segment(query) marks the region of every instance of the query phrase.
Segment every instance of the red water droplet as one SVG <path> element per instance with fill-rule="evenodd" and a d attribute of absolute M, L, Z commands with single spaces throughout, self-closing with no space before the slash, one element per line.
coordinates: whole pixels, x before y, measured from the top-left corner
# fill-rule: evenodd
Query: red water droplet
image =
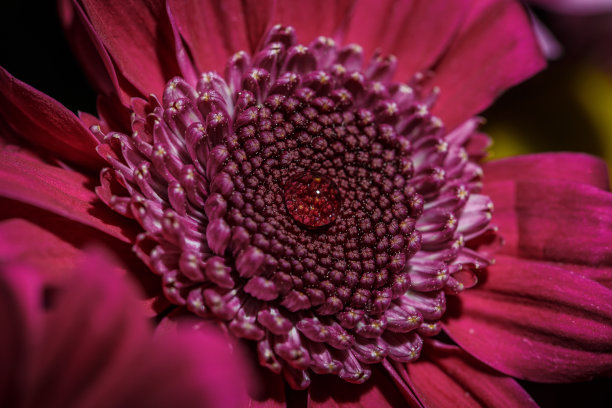
<path fill-rule="evenodd" d="M 335 183 L 329 177 L 314 173 L 304 172 L 290 178 L 286 183 L 284 187 L 284 198 L 287 210 L 295 221 L 308 228 L 317 228 L 324 227 L 334 222 L 338 215 L 340 208 L 341 199 L 339 190 Z"/>

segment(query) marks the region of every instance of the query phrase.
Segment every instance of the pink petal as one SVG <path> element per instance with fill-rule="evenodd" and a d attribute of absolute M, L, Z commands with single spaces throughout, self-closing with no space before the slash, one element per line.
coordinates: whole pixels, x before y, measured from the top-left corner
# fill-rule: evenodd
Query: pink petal
<path fill-rule="evenodd" d="M 353 1 L 349 0 L 330 1 L 322 0 L 312 0 L 308 1 L 277 1 L 273 22 L 287 26 L 291 26 L 295 28 L 299 43 L 308 44 L 319 36 L 325 36 L 334 38 L 338 36 L 350 13 Z"/>
<path fill-rule="evenodd" d="M 154 317 L 168 308 L 169 304 L 161 292 L 160 277 L 151 274 L 134 253 L 129 245 L 95 229 L 35 207 L 5 199 L 0 199 L 1 218 L 8 218 L 0 223 L 0 236 L 4 237 L 11 244 L 6 249 L 11 256 L 22 264 L 37 270 L 46 285 L 58 286 L 74 268 L 77 262 L 83 255 L 83 248 L 93 244 L 103 245 L 114 253 L 127 268 L 118 265 L 114 267 L 115 272 L 137 280 L 140 288 L 145 292 L 140 302 L 142 311 L 148 316 Z"/>
<path fill-rule="evenodd" d="M 385 54 L 394 54 L 398 60 L 398 70 L 395 76 L 402 81 L 408 81 L 416 72 L 428 69 L 439 57 L 447 47 L 458 30 L 469 8 L 469 0 L 455 1 L 451 2 L 443 0 L 417 1 L 388 1 L 365 0 L 357 3 L 347 30 L 346 41 L 362 45 L 367 55 L 371 55 L 378 47 Z"/>
<path fill-rule="evenodd" d="M 463 349 L 490 366 L 508 375 L 537 382 L 568 382 L 585 380 L 609 371 L 612 363 L 612 291 L 593 281 L 558 267 L 499 255 L 496 265 L 489 268 L 480 285 L 461 294 L 450 310 L 458 310 L 457 316 L 449 316 L 445 326 L 446 331 Z"/>
<path fill-rule="evenodd" d="M 0 222 L 0 235 L 5 241 L 3 250 L 14 259 L 27 266 L 40 271 L 46 284 L 56 285 L 66 278 L 66 273 L 75 267 L 76 261 L 82 254 L 80 250 L 48 231 L 23 219 L 12 219 Z"/>
<path fill-rule="evenodd" d="M 308 391 L 308 407 L 342 408 L 391 407 L 395 407 L 406 406 L 406 401 L 390 377 L 378 366 L 373 367 L 372 377 L 365 384 L 351 384 L 344 381 L 335 376 L 326 376 L 314 375 L 312 378 L 312 383 Z"/>
<path fill-rule="evenodd" d="M 129 243 L 134 235 L 136 225 L 115 214 L 106 207 L 89 187 L 98 184 L 97 180 L 89 178 L 79 173 L 51 166 L 25 154 L 4 149 L 0 153 L 0 196 L 20 201 L 36 206 L 97 229 L 109 235 Z"/>
<path fill-rule="evenodd" d="M 541 153 L 513 157 L 487 162 L 484 166 L 485 183 L 506 180 L 561 180 L 571 182 L 588 184 L 601 189 L 609 191 L 610 187 L 607 163 L 603 160 L 593 156 L 581 153 Z"/>
<path fill-rule="evenodd" d="M 177 64 L 175 51 L 175 41 L 165 9 L 163 2 L 155 0 L 82 0 L 83 7 L 95 31 L 113 59 L 122 75 L 143 95 L 155 94 L 161 95 L 166 81 L 181 73 Z"/>
<path fill-rule="evenodd" d="M 81 123 L 74 114 L 64 107 L 60 103 L 13 77 L 7 71 L 0 67 L 0 110 L 2 118 L 21 136 L 37 148 L 47 149 L 56 155 L 59 159 L 69 161 L 89 169 L 99 170 L 104 163 L 94 150 L 98 143 L 90 132 Z"/>
<path fill-rule="evenodd" d="M 198 68 L 201 72 L 214 71 L 223 72 L 227 59 L 235 53 L 242 50 L 252 53 L 266 30 L 269 21 L 271 9 L 271 1 L 243 1 L 235 0 L 219 2 L 207 0 L 169 0 L 169 6 L 179 31 L 189 47 Z"/>
<path fill-rule="evenodd" d="M 555 181 L 503 181 L 486 183 L 484 192 L 492 198 L 495 208 L 492 222 L 499 226 L 499 233 L 507 243 L 501 252 L 527 258 L 591 266 L 612 266 L 612 194 L 589 185 Z"/>
<path fill-rule="evenodd" d="M 454 406 L 461 407 L 537 407 L 536 403 L 514 379 L 498 373 L 470 356 L 459 348 L 438 343 L 431 343 L 426 349 L 426 355 L 414 363 L 405 365 L 412 387 L 425 406 L 438 407 Z"/>
<path fill-rule="evenodd" d="M 458 36 L 453 42 L 435 70 L 437 74 L 431 79 L 431 84 L 439 87 L 441 91 L 440 96 L 432 111 L 441 118 L 449 130 L 486 108 L 501 92 L 531 76 L 543 68 L 545 63 L 534 35 L 528 18 L 519 2 L 508 0 L 483 0 L 475 2 Z"/>
<path fill-rule="evenodd" d="M 152 407 L 181 406 L 239 406 L 242 401 L 239 392 L 243 368 L 235 356 L 230 355 L 226 341 L 218 334 L 207 329 L 200 332 L 161 334 L 153 341 L 150 328 L 140 312 L 133 287 L 109 271 L 116 263 L 103 253 L 90 253 L 83 261 L 79 270 L 58 293 L 53 309 L 45 327 L 46 335 L 36 354 L 31 379 L 33 388 L 31 392 L 32 406 L 82 406 L 93 407 L 116 406 L 143 406 Z"/>
<path fill-rule="evenodd" d="M 31 349 L 38 340 L 41 333 L 42 303 L 38 296 L 41 289 L 40 282 L 31 269 L 15 262 L 10 253 L 5 253 L 11 243 L 2 237 L 0 241 L 0 362 L 0 406 L 6 407 L 13 406 L 21 406 L 20 402 L 28 393 L 26 381 L 27 367 L 30 362 Z"/>

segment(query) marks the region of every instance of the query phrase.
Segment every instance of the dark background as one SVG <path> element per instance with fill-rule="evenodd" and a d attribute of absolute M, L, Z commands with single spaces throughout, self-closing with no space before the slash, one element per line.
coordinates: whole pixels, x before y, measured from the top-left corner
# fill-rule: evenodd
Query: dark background
<path fill-rule="evenodd" d="M 55 98 L 71 110 L 95 113 L 95 95 L 66 42 L 56 11 L 55 2 L 49 0 L 37 2 L 6 0 L 0 6 L 0 65 L 19 79 Z M 525 130 L 527 137 L 535 136 L 534 151 L 555 150 L 571 150 L 602 154 L 598 140 L 587 136 L 595 131 L 567 89 L 563 87 L 566 78 L 574 73 L 579 55 L 567 55 L 565 59 L 552 63 L 548 70 L 502 96 L 491 109 L 484 113 L 490 123 L 509 121 Z M 551 385 L 520 382 L 542 407 L 596 407 L 607 408 L 612 405 L 612 380 L 601 379 L 582 384 Z"/>

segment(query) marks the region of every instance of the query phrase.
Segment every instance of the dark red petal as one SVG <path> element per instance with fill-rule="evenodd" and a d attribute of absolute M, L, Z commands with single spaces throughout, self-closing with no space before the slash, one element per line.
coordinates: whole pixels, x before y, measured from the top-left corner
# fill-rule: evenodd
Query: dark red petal
<path fill-rule="evenodd" d="M 307 44 L 319 36 L 323 36 L 335 38 L 337 34 L 341 35 L 340 31 L 347 19 L 351 11 L 353 0 L 328 1 L 324 0 L 314 0 L 309 1 L 277 1 L 273 22 L 287 26 L 291 26 L 295 28 L 298 39 L 300 43 Z"/>
<path fill-rule="evenodd" d="M 25 154 L 4 149 L 0 153 L 0 196 L 24 202 L 50 211 L 77 222 L 90 226 L 118 239 L 129 242 L 134 235 L 134 224 L 129 223 L 108 209 L 97 197 L 91 188 L 97 184 L 97 180 L 90 178 L 79 173 L 51 166 Z"/>
<path fill-rule="evenodd" d="M 188 45 L 199 70 L 203 72 L 212 71 L 223 72 L 227 59 L 235 53 L 242 50 L 252 53 L 266 30 L 269 21 L 271 10 L 271 1 L 243 1 L 235 0 L 219 2 L 208 0 L 169 0 L 169 6 L 180 33 Z"/>
<path fill-rule="evenodd" d="M 347 30 L 346 41 L 350 43 L 355 43 L 363 46 L 367 56 L 371 55 L 378 47 L 384 54 L 392 54 L 397 57 L 398 67 L 396 78 L 402 81 L 408 81 L 416 72 L 428 69 L 439 57 L 447 47 L 457 32 L 470 7 L 470 0 L 454 1 L 450 2 L 443 0 L 417 1 L 366 0 L 357 2 Z"/>
<path fill-rule="evenodd" d="M 115 88 L 107 70 L 113 67 L 109 57 L 104 51 L 103 47 L 97 48 L 95 42 L 95 34 L 93 41 L 90 37 L 90 28 L 80 15 L 80 11 L 75 4 L 73 0 L 58 0 L 58 13 L 67 38 L 73 51 L 78 58 L 88 78 L 97 91 L 107 94 L 111 93 Z"/>
<path fill-rule="evenodd" d="M 612 194 L 589 185 L 554 181 L 541 181 L 505 181 L 486 183 L 484 191 L 491 197 L 495 206 L 493 223 L 499 226 L 499 232 L 507 244 L 502 249 L 503 253 L 526 258 L 598 267 L 612 267 Z"/>
<path fill-rule="evenodd" d="M 485 178 L 485 183 L 506 180 L 561 180 L 571 182 L 587 184 L 609 191 L 610 187 L 607 163 L 600 158 L 581 153 L 561 153 L 545 153 L 524 155 L 487 162 L 483 167 Z"/>
<path fill-rule="evenodd" d="M 312 377 L 312 383 L 308 391 L 308 407 L 341 408 L 396 407 L 406 406 L 406 401 L 396 386 L 387 373 L 378 366 L 373 367 L 372 377 L 365 384 L 351 384 L 346 382 L 335 376 L 324 376 L 316 375 Z"/>
<path fill-rule="evenodd" d="M 496 265 L 489 267 L 479 286 L 464 292 L 449 305 L 448 310 L 457 311 L 449 316 L 445 324 L 446 331 L 462 348 L 480 360 L 503 373 L 519 378 L 540 382 L 568 382 L 586 380 L 611 370 L 612 364 L 612 291 L 593 281 L 559 267 L 499 255 Z"/>
<path fill-rule="evenodd" d="M 405 365 L 412 387 L 426 407 L 449 407 L 453 406 L 462 407 L 537 407 L 536 403 L 515 380 L 493 370 L 467 354 L 457 347 L 444 345 L 437 343 L 425 348 L 425 355 L 415 363 Z"/>
<path fill-rule="evenodd" d="M 130 96 L 140 94 L 116 69 L 111 58 L 102 41 L 86 15 L 78 0 L 59 0 L 58 5 L 59 16 L 68 40 L 73 50 L 83 67 L 89 79 L 97 90 L 103 95 L 107 96 L 115 94 L 124 106 L 129 106 Z"/>
<path fill-rule="evenodd" d="M 74 163 L 89 169 L 99 170 L 104 162 L 96 153 L 95 148 L 98 143 L 94 136 L 83 125 L 75 115 L 55 100 L 13 77 L 7 71 L 0 67 L 0 115 L 18 134 L 37 148 L 47 149 L 60 159 Z"/>
<path fill-rule="evenodd" d="M 181 73 L 176 60 L 175 40 L 165 8 L 164 2 L 159 0 L 82 0 L 83 7 L 95 31 L 108 51 L 120 72 L 141 94 L 146 96 L 152 93 L 159 95 L 163 94 L 163 88 L 167 80 Z"/>
<path fill-rule="evenodd" d="M 522 81 L 542 69 L 545 63 L 531 28 L 531 24 L 520 3 L 512 0 L 483 0 L 472 2 L 473 6 L 459 34 L 435 69 L 436 74 L 431 81 L 432 86 L 438 86 L 441 90 L 440 96 L 432 111 L 443 120 L 447 129 L 451 129 L 485 108 L 504 90 Z"/>

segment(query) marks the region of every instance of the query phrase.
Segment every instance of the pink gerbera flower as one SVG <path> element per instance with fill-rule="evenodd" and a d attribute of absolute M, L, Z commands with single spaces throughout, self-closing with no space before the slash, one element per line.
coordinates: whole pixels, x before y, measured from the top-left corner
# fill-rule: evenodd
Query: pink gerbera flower
<path fill-rule="evenodd" d="M 610 289 L 610 194 L 605 163 L 580 154 L 536 155 L 479 165 L 489 139 L 477 130 L 479 119 L 471 117 L 489 105 L 500 92 L 540 70 L 544 65 L 523 9 L 515 1 L 283 2 L 276 4 L 194 1 L 85 1 L 60 3 L 63 19 L 86 68 L 101 93 L 98 118 L 84 114 L 80 121 L 55 102 L 2 71 L 2 116 L 15 134 L 9 140 L 37 151 L 3 149 L 1 195 L 44 210 L 7 209 L 8 214 L 36 221 L 48 216 L 48 230 L 79 247 L 54 214 L 108 235 L 107 241 L 125 258 L 127 242 L 146 266 L 130 260 L 136 270 L 148 269 L 161 277 L 150 289 L 149 311 L 165 322 L 186 312 L 220 323 L 234 337 L 251 341 L 260 364 L 280 376 L 269 376 L 265 403 L 284 405 L 295 398 L 306 397 L 311 405 L 347 403 L 426 406 L 453 405 L 534 405 L 512 377 L 545 382 L 566 382 L 591 378 L 612 368 L 612 293 Z M 281 377 L 294 389 L 308 389 L 307 395 L 284 390 Z M 506 241 L 492 265 L 491 249 L 499 247 L 500 236 Z M 499 234 L 490 224 L 494 203 Z M 335 378 L 363 385 L 350 387 Z"/>
<path fill-rule="evenodd" d="M 124 407 L 217 406 L 240 407 L 246 402 L 235 392 L 232 383 L 240 383 L 243 368 L 221 335 L 209 329 L 179 333 L 172 331 L 159 331 L 155 338 L 139 307 L 137 290 L 116 274 L 117 262 L 110 262 L 103 252 L 89 251 L 82 260 L 76 271 L 62 270 L 63 275 L 52 289 L 45 280 L 46 268 L 39 270 L 28 256 L 18 234 L 3 235 L 0 250 L 0 337 L 2 366 L 0 370 L 0 404 L 4 407 Z M 15 233 L 26 222 L 19 220 L 4 222 L 12 226 Z M 173 376 L 172 381 L 160 381 L 170 372 Z M 60 249 L 67 246 L 56 242 L 55 248 Z"/>

